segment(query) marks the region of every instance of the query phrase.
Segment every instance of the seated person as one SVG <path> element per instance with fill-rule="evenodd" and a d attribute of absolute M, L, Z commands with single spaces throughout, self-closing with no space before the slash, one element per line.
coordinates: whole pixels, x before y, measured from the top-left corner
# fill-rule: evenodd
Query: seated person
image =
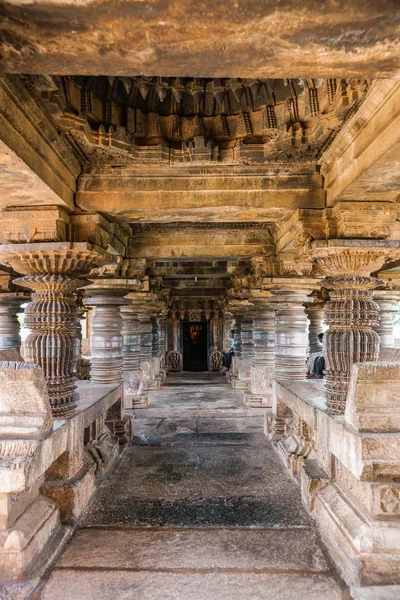
<path fill-rule="evenodd" d="M 319 352 L 311 353 L 307 361 L 307 378 L 323 378 L 323 374 L 325 367 L 324 349 L 322 348 Z M 318 339 L 322 345 L 323 342 L 324 333 L 318 334 Z"/>
<path fill-rule="evenodd" d="M 232 361 L 232 357 L 234 356 L 234 352 L 232 348 L 227 352 L 224 352 L 223 354 L 222 367 L 221 372 L 226 372 L 230 370 L 231 365 Z"/>

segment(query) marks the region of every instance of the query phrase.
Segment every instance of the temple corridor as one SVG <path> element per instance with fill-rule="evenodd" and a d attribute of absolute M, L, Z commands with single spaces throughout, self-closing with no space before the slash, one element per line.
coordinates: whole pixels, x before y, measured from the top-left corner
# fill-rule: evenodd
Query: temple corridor
<path fill-rule="evenodd" d="M 335 571 L 319 538 L 315 525 L 302 504 L 299 489 L 284 468 L 263 431 L 265 409 L 250 409 L 243 406 L 242 392 L 231 389 L 221 373 L 170 373 L 163 388 L 150 394 L 150 408 L 136 411 L 134 440 L 124 451 L 119 467 L 103 483 L 67 547 L 44 586 L 40 597 L 44 600 L 94 599 L 189 600 L 271 599 L 326 600 L 348 598 L 347 590 Z"/>

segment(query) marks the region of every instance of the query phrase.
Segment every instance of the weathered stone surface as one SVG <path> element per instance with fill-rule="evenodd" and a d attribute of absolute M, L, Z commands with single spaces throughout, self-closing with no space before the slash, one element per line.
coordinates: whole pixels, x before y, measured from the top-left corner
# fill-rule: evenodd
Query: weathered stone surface
<path fill-rule="evenodd" d="M 389 77 L 397 74 L 399 45 L 395 19 L 397 3 L 389 0 L 383 3 L 373 1 L 366 6 L 358 0 L 349 5 L 329 3 L 324 9 L 310 0 L 301 5 L 290 1 L 278 7 L 272 2 L 257 4 L 248 1 L 239 5 L 223 3 L 216 5 L 208 0 L 199 7 L 196 2 L 176 3 L 168 7 L 127 2 L 113 9 L 103 0 L 99 6 L 90 1 L 76 5 L 39 2 L 28 6 L 19 1 L 4 2 L 3 11 L 1 70 L 10 72 L 83 74 L 94 73 L 130 75 L 134 73 L 149 73 L 162 76 L 235 77 L 239 71 L 242 77 L 286 77 L 290 76 L 367 77 L 374 76 Z M 269 42 L 267 55 L 265 48 L 266 38 Z M 250 39 L 252 47 L 251 55 L 248 50 Z"/>
<path fill-rule="evenodd" d="M 172 529 L 136 529 L 124 530 L 87 528 L 80 530 L 70 543 L 57 566 L 63 568 L 114 568 L 146 570 L 156 565 L 158 569 L 193 569 L 197 570 L 212 569 L 238 569 L 251 571 L 284 570 L 303 570 L 309 573 L 330 571 L 330 565 L 325 558 L 319 543 L 318 536 L 314 529 L 289 529 L 280 531 L 278 536 L 276 530 L 243 528 L 219 529 L 210 528 L 197 530 L 176 528 Z"/>
<path fill-rule="evenodd" d="M 4 451 L 9 444 L 11 448 L 3 455 L 3 460 L 11 460 L 18 457 L 18 445 L 26 445 L 26 457 L 32 454 L 28 451 L 29 443 L 47 437 L 53 425 L 48 394 L 42 370 L 37 365 L 23 362 L 0 362 L 0 434 Z M 15 455 L 11 449 L 13 443 L 15 447 Z"/>
<path fill-rule="evenodd" d="M 106 600 L 112 600 L 117 594 L 120 598 L 124 594 L 137 594 L 144 600 L 183 600 L 189 596 L 194 600 L 207 600 L 212 597 L 221 600 L 231 600 L 233 590 L 244 600 L 252 600 L 256 598 L 263 600 L 274 600 L 278 597 L 282 600 L 291 600 L 294 594 L 299 598 L 311 600 L 342 600 L 342 591 L 333 578 L 316 575 L 233 573 L 180 574 L 176 573 L 132 572 L 91 573 L 84 570 L 59 570 L 54 573 L 42 595 L 43 600 L 72 600 L 81 594 L 89 600 L 95 600 L 100 596 Z"/>
<path fill-rule="evenodd" d="M 359 431 L 376 431 L 397 432 L 400 428 L 400 411 L 398 389 L 398 384 L 400 377 L 400 364 L 392 363 L 387 364 L 382 362 L 376 363 L 371 362 L 353 366 L 347 399 L 345 417 L 347 422 Z"/>

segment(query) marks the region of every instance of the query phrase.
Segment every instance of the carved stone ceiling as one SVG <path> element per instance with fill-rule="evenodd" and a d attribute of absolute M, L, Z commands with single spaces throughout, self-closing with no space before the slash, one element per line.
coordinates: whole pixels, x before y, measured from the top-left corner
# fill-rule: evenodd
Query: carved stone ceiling
<path fill-rule="evenodd" d="M 400 72 L 399 0 L 242 0 L 111 0 L 1 0 L 0 5 L 0 72 L 16 73 L 101 74 L 135 75 L 140 74 L 211 77 L 299 77 L 395 77 Z"/>
<path fill-rule="evenodd" d="M 333 138 L 348 114 L 356 109 L 369 87 L 369 80 L 305 79 L 220 79 L 144 77 L 53 77 L 31 76 L 24 78 L 27 84 L 50 111 L 58 126 L 67 136 L 83 165 L 96 165 L 125 166 L 145 163 L 149 165 L 218 162 L 249 164 L 315 162 L 319 154 Z"/>

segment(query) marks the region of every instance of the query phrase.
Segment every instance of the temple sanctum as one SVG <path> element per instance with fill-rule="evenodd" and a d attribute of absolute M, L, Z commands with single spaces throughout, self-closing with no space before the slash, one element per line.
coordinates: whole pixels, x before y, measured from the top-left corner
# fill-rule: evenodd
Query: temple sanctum
<path fill-rule="evenodd" d="M 116 600 L 391 600 L 400 599 L 400 338 L 398 334 L 400 289 L 400 6 L 398 0 L 298 1 L 246 0 L 1 0 L 0 5 L 0 598 L 6 600 Z"/>

